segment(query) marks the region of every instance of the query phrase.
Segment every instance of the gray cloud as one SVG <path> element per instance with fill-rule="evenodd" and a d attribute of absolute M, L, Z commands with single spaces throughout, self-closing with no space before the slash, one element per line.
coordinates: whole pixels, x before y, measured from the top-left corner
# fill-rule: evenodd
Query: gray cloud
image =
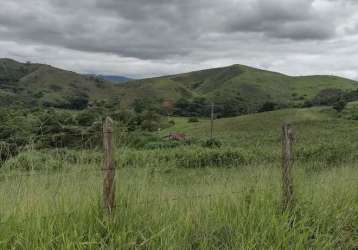
<path fill-rule="evenodd" d="M 291 69 L 279 66 L 291 56 L 299 54 L 303 56 L 317 53 L 317 42 L 323 48 L 329 48 L 329 52 L 339 51 L 342 45 L 347 46 L 347 41 L 351 42 L 356 32 L 357 14 L 353 6 L 357 2 L 345 0 L 172 0 L 2 0 L 0 4 L 0 42 L 6 43 L 17 49 L 16 54 L 10 47 L 0 50 L 0 56 L 31 57 L 41 58 L 56 65 L 65 67 L 69 65 L 83 71 L 106 70 L 96 63 L 77 58 L 82 56 L 91 60 L 97 57 L 106 65 L 108 72 L 115 73 L 109 62 L 121 64 L 129 74 L 141 76 L 182 71 L 239 62 L 283 69 L 287 72 L 295 72 Z M 52 57 L 46 54 L 50 51 L 58 56 Z M 320 65 L 318 59 L 306 57 Z M 82 67 L 78 67 L 69 61 L 77 62 Z M 65 61 L 64 54 L 70 59 Z M 336 47 L 331 47 L 332 41 Z M 62 54 L 55 53 L 62 50 Z"/>
<path fill-rule="evenodd" d="M 307 0 L 296 1 L 290 0 L 254 0 L 256 1 L 251 1 L 246 9 L 235 18 L 229 19 L 228 24 L 229 30 L 235 31 L 260 32 L 270 37 L 279 38 L 285 38 L 295 40 L 324 40 L 332 38 L 336 35 L 336 30 L 337 26 L 335 17 L 328 11 L 320 8 L 316 5 L 321 1 Z"/>

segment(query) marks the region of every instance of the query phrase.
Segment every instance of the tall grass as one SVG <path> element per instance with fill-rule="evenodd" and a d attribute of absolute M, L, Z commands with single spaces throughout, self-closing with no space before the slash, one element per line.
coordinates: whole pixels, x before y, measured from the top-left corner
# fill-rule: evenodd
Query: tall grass
<path fill-rule="evenodd" d="M 300 165 L 295 165 L 295 175 L 296 207 L 292 213 L 281 213 L 280 172 L 278 167 L 270 165 L 256 165 L 239 168 L 225 169 L 219 168 L 183 169 L 173 167 L 163 168 L 124 168 L 117 171 L 117 205 L 114 217 L 108 218 L 101 213 L 100 201 L 102 176 L 100 172 L 64 171 L 52 174 L 23 176 L 3 176 L 0 185 L 1 210 L 0 232 L 0 249 L 11 249 L 309 249 L 353 249 L 358 247 L 357 225 L 358 221 L 358 172 L 354 166 L 326 169 L 320 172 L 308 172 Z"/>
<path fill-rule="evenodd" d="M 216 126 L 218 138 L 223 142 L 222 148 L 206 148 L 197 144 L 168 147 L 157 142 L 134 149 L 125 147 L 117 148 L 115 155 L 117 170 L 117 184 L 116 210 L 112 217 L 105 216 L 101 210 L 102 174 L 102 153 L 99 149 L 85 150 L 54 149 L 46 150 L 36 150 L 31 147 L 0 164 L 0 249 L 358 249 L 358 161 L 356 122 L 334 119 L 319 110 L 304 110 L 294 114 L 294 128 L 296 132 L 294 178 L 295 205 L 293 211 L 282 213 L 281 205 L 280 142 L 280 126 L 283 116 L 292 116 L 291 112 L 283 111 L 217 121 Z M 191 136 L 204 137 L 206 125 L 202 122 L 182 129 L 193 132 Z"/>
<path fill-rule="evenodd" d="M 219 148 L 207 148 L 195 145 L 189 146 L 182 146 L 174 148 L 145 149 L 117 148 L 114 156 L 117 168 L 160 167 L 165 168 L 176 167 L 180 168 L 233 167 L 238 168 L 250 165 L 271 164 L 273 163 L 280 164 L 281 154 L 281 149 L 279 145 L 272 147 L 258 146 L 246 147 L 232 147 L 226 146 Z M 101 169 L 103 153 L 99 150 L 79 150 L 61 149 L 39 150 L 30 149 L 20 153 L 4 162 L 0 166 L 0 172 L 17 171 L 59 171 L 82 168 L 87 169 Z M 300 144 L 294 145 L 295 157 L 295 161 L 307 165 L 307 168 L 320 168 L 340 166 L 342 164 L 356 163 L 358 159 L 358 152 L 354 143 L 347 142 L 346 144 L 342 143 L 328 144 L 321 143 L 304 145 Z"/>

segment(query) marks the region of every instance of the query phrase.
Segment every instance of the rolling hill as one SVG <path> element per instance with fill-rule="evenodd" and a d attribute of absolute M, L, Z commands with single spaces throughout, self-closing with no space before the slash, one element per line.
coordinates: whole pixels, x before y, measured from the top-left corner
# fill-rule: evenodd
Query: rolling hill
<path fill-rule="evenodd" d="M 92 100 L 107 99 L 115 97 L 119 98 L 123 107 L 127 107 L 133 103 L 135 99 L 147 98 L 159 101 L 164 99 L 175 101 L 181 98 L 190 99 L 197 97 L 204 97 L 211 101 L 218 102 L 232 98 L 239 98 L 254 110 L 265 102 L 269 101 L 282 104 L 300 104 L 318 94 L 321 90 L 332 88 L 347 90 L 354 90 L 358 88 L 358 82 L 335 76 L 310 76 L 294 77 L 274 72 L 267 71 L 241 65 L 234 65 L 227 67 L 210 69 L 169 76 L 129 81 L 119 85 L 94 76 L 87 76 L 41 64 L 20 63 L 10 59 L 0 59 L 0 96 L 2 105 L 20 102 L 30 105 L 44 104 L 49 105 L 66 102 L 70 96 L 85 96 Z"/>
<path fill-rule="evenodd" d="M 66 102 L 69 97 L 76 96 L 85 96 L 92 100 L 102 99 L 111 97 L 116 92 L 114 84 L 98 78 L 89 76 L 85 76 L 72 72 L 56 68 L 48 65 L 25 63 L 20 63 L 10 59 L 0 59 L 0 95 L 2 104 L 6 104 L 23 103 L 27 105 L 31 105 L 44 104 L 50 106 Z"/>
<path fill-rule="evenodd" d="M 218 102 L 230 98 L 240 97 L 251 106 L 257 106 L 267 101 L 271 101 L 279 103 L 300 103 L 312 98 L 324 89 L 335 88 L 345 90 L 352 90 L 358 88 L 358 82 L 351 80 L 335 76 L 327 76 L 323 75 L 294 77 L 274 72 L 267 71 L 241 65 L 233 65 L 228 67 L 210 69 L 182 74 L 155 78 L 132 81 L 124 85 L 127 100 L 129 103 L 134 96 L 150 96 L 160 98 L 168 98 L 177 99 L 182 97 L 187 98 L 191 98 L 199 96 L 204 96 L 210 100 Z"/>

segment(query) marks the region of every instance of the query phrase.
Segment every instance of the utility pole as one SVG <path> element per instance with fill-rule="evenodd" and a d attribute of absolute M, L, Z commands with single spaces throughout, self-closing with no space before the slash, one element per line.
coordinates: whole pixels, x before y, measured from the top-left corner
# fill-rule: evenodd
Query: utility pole
<path fill-rule="evenodd" d="M 211 128 L 210 137 L 212 141 L 213 138 L 213 133 L 214 119 L 214 104 L 212 101 L 211 106 Z"/>

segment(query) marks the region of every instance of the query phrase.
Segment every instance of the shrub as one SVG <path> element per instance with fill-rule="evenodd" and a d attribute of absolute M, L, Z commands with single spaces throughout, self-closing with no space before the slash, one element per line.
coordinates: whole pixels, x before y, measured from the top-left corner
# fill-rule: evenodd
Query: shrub
<path fill-rule="evenodd" d="M 163 140 L 161 138 L 151 133 L 143 132 L 136 131 L 136 132 L 127 133 L 125 137 L 121 138 L 121 142 L 122 144 L 132 148 L 141 149 L 146 148 L 144 147 L 148 144 L 155 143 L 159 143 Z"/>
<path fill-rule="evenodd" d="M 58 149 L 54 150 L 33 150 L 27 151 L 20 153 L 16 156 L 6 161 L 3 165 L 3 169 L 14 170 L 23 170 L 27 171 L 44 170 L 58 170 L 66 168 L 71 167 L 75 164 L 100 164 L 102 161 L 102 153 L 94 151 L 79 151 L 64 149 Z"/>
<path fill-rule="evenodd" d="M 354 156 L 351 148 L 344 144 L 338 144 L 332 145 L 321 144 L 317 145 L 307 146 L 298 149 L 296 154 L 297 160 L 304 162 L 318 162 L 323 163 L 327 165 L 335 165 L 350 161 Z"/>
<path fill-rule="evenodd" d="M 173 159 L 178 167 L 193 168 L 198 168 L 210 166 L 223 167 L 227 167 L 246 164 L 247 162 L 244 156 L 241 152 L 234 150 L 209 149 L 202 149 L 200 150 L 193 150 L 187 151 L 189 150 L 182 151 L 175 154 Z"/>
<path fill-rule="evenodd" d="M 35 170 L 52 169 L 59 169 L 59 162 L 54 160 L 50 154 L 45 154 L 41 152 L 37 151 L 27 151 L 29 152 L 24 152 L 12 158 L 5 162 L 3 168 L 8 169 L 15 170 L 22 170 L 31 171 Z"/>
<path fill-rule="evenodd" d="M 312 103 L 314 106 L 325 105 L 334 105 L 340 98 L 344 94 L 342 90 L 336 89 L 323 89 L 313 98 Z"/>
<path fill-rule="evenodd" d="M 150 142 L 143 146 L 143 149 L 166 149 L 178 147 L 183 145 L 183 142 L 177 141 L 160 141 L 158 142 Z"/>
<path fill-rule="evenodd" d="M 152 132 L 158 130 L 160 127 L 160 119 L 161 119 L 160 115 L 153 111 L 144 111 L 141 118 L 142 121 L 141 126 L 143 130 L 151 131 Z"/>
<path fill-rule="evenodd" d="M 346 107 L 347 103 L 345 100 L 341 99 L 340 100 L 336 102 L 333 106 L 333 110 L 334 109 L 338 112 L 340 112 Z"/>
<path fill-rule="evenodd" d="M 350 118 L 352 120 L 358 120 L 358 113 L 353 113 Z"/>
<path fill-rule="evenodd" d="M 213 138 L 211 139 L 209 139 L 205 141 L 202 145 L 203 147 L 214 148 L 214 147 L 218 148 L 222 146 L 222 144 L 220 140 Z"/>
<path fill-rule="evenodd" d="M 259 110 L 259 112 L 264 112 L 271 111 L 275 110 L 277 104 L 273 102 L 267 101 L 269 102 L 265 102 Z"/>
<path fill-rule="evenodd" d="M 98 120 L 97 114 L 94 112 L 89 111 L 91 110 L 86 110 L 77 114 L 76 119 L 78 123 L 78 125 L 83 126 L 90 126 L 95 122 Z"/>
<path fill-rule="evenodd" d="M 199 119 L 195 117 L 192 117 L 188 119 L 188 122 L 191 123 L 195 123 L 199 122 Z"/>
<path fill-rule="evenodd" d="M 0 142 L 0 163 L 17 154 L 18 150 L 18 147 L 14 144 L 4 142 Z"/>
<path fill-rule="evenodd" d="M 68 98 L 68 104 L 67 108 L 70 109 L 78 110 L 82 110 L 88 107 L 89 99 L 89 97 L 85 94 L 80 94 L 82 95 L 73 96 Z"/>

